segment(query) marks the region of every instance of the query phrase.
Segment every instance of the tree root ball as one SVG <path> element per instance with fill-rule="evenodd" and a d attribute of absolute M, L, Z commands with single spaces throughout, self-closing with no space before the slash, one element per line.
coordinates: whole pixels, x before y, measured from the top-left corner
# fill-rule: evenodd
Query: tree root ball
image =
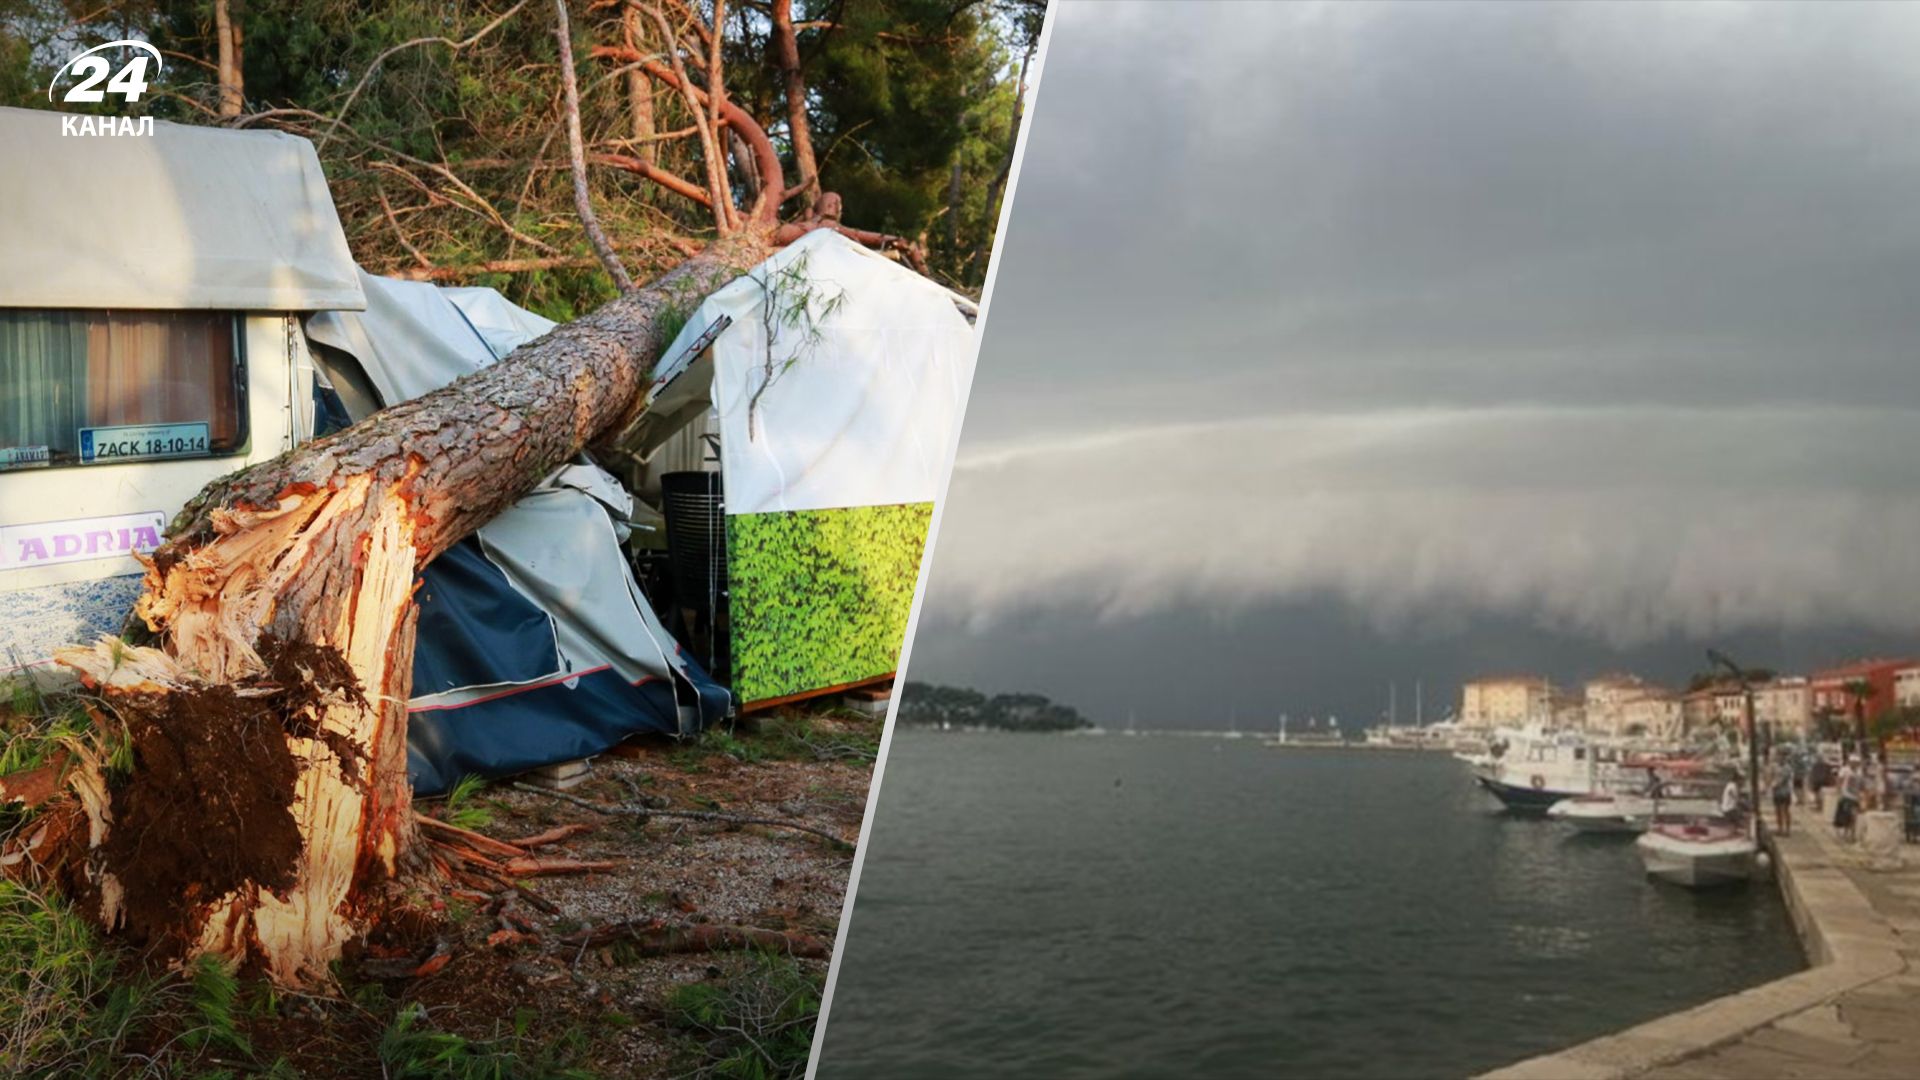
<path fill-rule="evenodd" d="M 362 765 L 351 743 L 321 728 L 316 718 L 327 701 L 360 696 L 351 674 L 337 653 L 324 647 L 265 639 L 260 652 L 269 665 L 266 674 L 245 681 L 110 696 L 114 709 L 125 726 L 133 771 L 106 771 L 109 824 L 97 845 L 69 864 L 77 871 L 71 892 L 102 922 L 163 960 L 187 953 L 210 905 L 250 883 L 276 893 L 294 886 L 301 863 L 303 839 L 292 811 L 300 769 L 290 738 L 313 739 L 335 756 L 343 777 L 356 782 Z"/>

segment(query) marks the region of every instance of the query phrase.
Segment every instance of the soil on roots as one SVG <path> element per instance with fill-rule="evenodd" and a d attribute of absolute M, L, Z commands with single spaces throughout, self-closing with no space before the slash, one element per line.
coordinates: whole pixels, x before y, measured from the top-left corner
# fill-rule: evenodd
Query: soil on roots
<path fill-rule="evenodd" d="M 343 660 L 328 648 L 268 640 L 260 650 L 269 672 L 246 682 L 124 698 L 116 702 L 130 741 L 132 769 L 109 776 L 111 824 L 92 860 L 115 877 L 124 891 L 120 906 L 126 940 L 166 959 L 181 954 L 196 936 L 207 905 L 249 882 L 278 892 L 294 885 L 304 844 L 291 810 L 300 766 L 288 736 L 316 739 L 329 748 L 350 781 L 358 781 L 360 761 L 352 742 L 320 728 L 316 718 L 328 700 L 359 700 L 359 690 Z M 79 890 L 97 915 L 100 895 L 90 884 Z"/>

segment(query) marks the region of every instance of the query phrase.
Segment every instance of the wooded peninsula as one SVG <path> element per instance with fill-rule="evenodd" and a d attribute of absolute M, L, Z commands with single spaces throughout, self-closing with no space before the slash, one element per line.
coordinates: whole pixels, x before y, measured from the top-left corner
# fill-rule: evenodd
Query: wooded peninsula
<path fill-rule="evenodd" d="M 1093 726 L 1076 709 L 1034 693 L 1004 693 L 989 696 L 976 690 L 918 682 L 908 682 L 897 715 L 899 725 L 945 729 L 984 729 L 1029 732 L 1053 732 L 1085 729 Z"/>

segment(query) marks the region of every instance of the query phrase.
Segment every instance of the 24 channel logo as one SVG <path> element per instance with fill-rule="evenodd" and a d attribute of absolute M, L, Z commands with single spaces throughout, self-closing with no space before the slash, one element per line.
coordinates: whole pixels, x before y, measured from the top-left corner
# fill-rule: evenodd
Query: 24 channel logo
<path fill-rule="evenodd" d="M 128 39 L 110 42 L 87 49 L 75 55 L 57 71 L 48 86 L 47 96 L 50 103 L 62 79 L 71 75 L 74 81 L 60 98 L 61 103 L 96 104 L 105 102 L 110 95 L 121 97 L 126 104 L 135 103 L 148 91 L 150 59 L 155 76 L 164 68 L 164 62 L 158 49 L 149 42 Z M 93 136 L 153 135 L 152 117 L 68 116 L 62 118 L 63 135 Z M 133 51 L 118 68 L 103 54 L 116 49 Z"/>

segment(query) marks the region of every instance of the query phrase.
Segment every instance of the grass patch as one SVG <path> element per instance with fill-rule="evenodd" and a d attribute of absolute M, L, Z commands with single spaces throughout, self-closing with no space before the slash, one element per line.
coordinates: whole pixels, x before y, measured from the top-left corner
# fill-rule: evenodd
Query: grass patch
<path fill-rule="evenodd" d="M 836 760 L 869 765 L 876 760 L 879 747 L 879 726 L 852 710 L 837 709 L 824 712 L 783 711 L 760 719 L 757 732 L 745 733 L 714 728 L 702 732 L 697 738 L 683 743 L 670 755 L 670 763 L 676 768 L 689 773 L 704 773 L 715 758 L 724 758 L 745 764 L 779 761 L 815 762 Z"/>
<path fill-rule="evenodd" d="M 687 1033 L 692 1075 L 727 1080 L 793 1080 L 804 1076 L 820 1002 L 821 979 L 789 957 L 757 953 L 736 960 L 718 979 L 679 987 L 668 996 L 666 1007 L 669 1023 Z"/>
<path fill-rule="evenodd" d="M 47 1080 L 71 1078 L 176 1077 L 209 1080 L 225 1077 L 292 1078 L 298 1075 L 285 1060 L 261 1061 L 245 1032 L 247 1023 L 274 1020 L 279 1000 L 267 984 L 244 984 L 218 960 L 203 957 L 180 976 L 156 976 L 119 961 L 118 951 L 101 941 L 93 927 L 64 903 L 0 879 L 0 1076 Z"/>
<path fill-rule="evenodd" d="M 416 1003 L 402 1008 L 382 1034 L 377 1051 L 386 1074 L 394 1080 L 593 1080 L 593 1074 L 565 1063 L 582 1052 L 584 1039 L 572 1030 L 542 1045 L 535 1045 L 528 1033 L 536 1014 L 529 1010 L 517 1010 L 509 1032 L 490 1039 L 474 1039 L 430 1027 L 426 1008 Z"/>
<path fill-rule="evenodd" d="M 100 942 L 92 927 L 66 905 L 14 883 L 0 880 L 0 1075 L 32 1077 L 107 1077 L 121 1074 L 126 1047 L 177 995 L 165 981 L 120 969 L 113 952 Z"/>
<path fill-rule="evenodd" d="M 241 987 L 237 976 L 215 956 L 201 956 L 188 969 L 188 981 L 192 1009 L 199 1022 L 185 1031 L 181 1037 L 187 1045 L 204 1049 L 216 1048 L 233 1051 L 250 1057 L 253 1051 L 250 1041 L 240 1029 Z"/>
<path fill-rule="evenodd" d="M 474 804 L 474 797 L 487 786 L 487 780 L 476 775 L 468 774 L 460 779 L 446 795 L 443 819 L 452 825 L 471 830 L 483 828 L 492 825 L 494 821 L 493 814 L 488 809 Z"/>
<path fill-rule="evenodd" d="M 694 739 L 684 743 L 671 753 L 670 761 L 676 768 L 689 772 L 704 772 L 712 758 L 725 757 L 741 763 L 755 763 L 764 760 L 765 754 L 754 741 L 740 738 L 732 732 L 716 728 L 711 728 L 702 732 Z"/>
<path fill-rule="evenodd" d="M 768 756 L 784 760 L 809 761 L 829 761 L 836 760 L 870 764 L 876 760 L 879 747 L 878 727 L 859 714 L 848 710 L 835 710 L 826 714 L 792 713 L 777 715 L 764 722 L 763 734 Z M 822 723 L 827 719 L 840 721 L 834 724 Z"/>
<path fill-rule="evenodd" d="M 85 736 L 93 727 L 85 702 L 76 694 L 43 692 L 28 678 L 12 678 L 0 683 L 0 775 L 29 770 L 44 764 L 68 741 Z"/>
<path fill-rule="evenodd" d="M 100 949 L 91 928 L 64 905 L 10 882 L 0 880 L 0 1019 L 0 1073 L 22 1076 L 40 1067 L 51 1071 L 85 1061 L 97 1000 L 107 992 L 115 971 L 111 958 Z"/>

